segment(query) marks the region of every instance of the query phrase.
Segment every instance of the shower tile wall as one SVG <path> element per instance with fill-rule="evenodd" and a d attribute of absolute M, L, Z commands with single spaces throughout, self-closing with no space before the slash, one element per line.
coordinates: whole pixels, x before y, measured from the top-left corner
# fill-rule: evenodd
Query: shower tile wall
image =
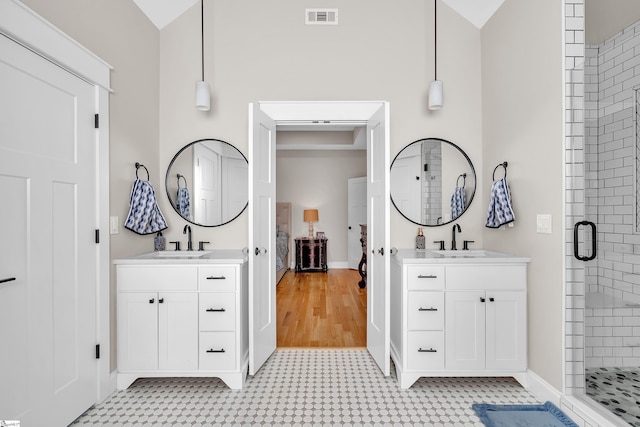
<path fill-rule="evenodd" d="M 428 165 L 428 171 L 422 171 L 422 186 L 423 194 L 422 201 L 423 217 L 427 220 L 423 223 L 430 224 L 436 224 L 445 221 L 442 217 L 443 213 L 442 206 L 448 206 L 440 202 L 443 194 L 442 185 L 442 151 L 440 145 L 433 148 L 429 148 L 430 144 L 422 144 L 422 165 Z"/>
<path fill-rule="evenodd" d="M 566 247 L 565 252 L 565 282 L 566 286 L 565 309 L 565 392 L 570 395 L 584 393 L 585 376 L 584 357 L 584 306 L 585 302 L 584 263 L 573 258 L 573 224 L 584 219 L 584 156 L 583 143 L 584 127 L 583 122 L 584 88 L 584 0 L 565 0 L 565 114 L 565 234 Z M 570 402 L 563 402 L 563 409 L 567 409 L 564 405 L 570 406 Z"/>
<path fill-rule="evenodd" d="M 640 235 L 634 233 L 636 204 L 634 191 L 636 142 L 634 125 L 635 90 L 640 84 L 640 23 L 636 23 L 598 46 L 586 46 L 585 51 L 585 186 L 586 218 L 598 224 L 598 258 L 586 264 L 586 290 L 615 297 L 603 305 L 585 308 L 585 360 L 586 368 L 640 366 L 640 320 L 627 305 L 640 303 Z"/>

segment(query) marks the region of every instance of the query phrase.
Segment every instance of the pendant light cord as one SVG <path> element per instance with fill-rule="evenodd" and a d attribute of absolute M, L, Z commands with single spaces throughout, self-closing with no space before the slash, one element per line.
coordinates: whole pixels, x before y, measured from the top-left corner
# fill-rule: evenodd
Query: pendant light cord
<path fill-rule="evenodd" d="M 204 10 L 203 5 L 203 1 L 205 0 L 201 0 L 201 44 L 202 72 L 202 81 L 204 81 L 204 21 L 203 12 Z"/>
<path fill-rule="evenodd" d="M 434 80 L 437 80 L 437 0 L 434 0 Z"/>

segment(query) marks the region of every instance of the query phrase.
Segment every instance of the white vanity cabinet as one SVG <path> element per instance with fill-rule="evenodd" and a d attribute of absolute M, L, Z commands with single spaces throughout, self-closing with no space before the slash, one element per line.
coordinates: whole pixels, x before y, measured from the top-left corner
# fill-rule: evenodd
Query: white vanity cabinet
<path fill-rule="evenodd" d="M 126 388 L 139 377 L 184 376 L 200 377 L 205 376 L 219 377 L 232 389 L 242 388 L 248 365 L 247 302 L 247 261 L 241 251 L 227 251 L 224 258 L 159 259 L 157 254 L 150 254 L 114 261 L 117 266 L 118 374 L 117 381 L 118 389 Z"/>
<path fill-rule="evenodd" d="M 438 376 L 513 376 L 523 383 L 527 367 L 526 276 L 527 258 L 520 258 L 492 252 L 482 252 L 482 257 L 464 257 L 462 250 L 459 257 L 449 257 L 429 252 L 400 251 L 391 258 L 391 314 L 391 353 L 401 388 L 409 388 L 419 377 Z"/>

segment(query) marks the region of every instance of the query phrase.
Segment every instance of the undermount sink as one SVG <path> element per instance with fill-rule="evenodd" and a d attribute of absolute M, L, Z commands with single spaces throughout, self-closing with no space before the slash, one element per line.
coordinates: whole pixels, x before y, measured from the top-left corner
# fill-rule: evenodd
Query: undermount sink
<path fill-rule="evenodd" d="M 160 251 L 156 252 L 156 256 L 162 258 L 200 258 L 210 253 L 210 251 L 178 251 L 172 250 L 170 251 Z"/>
<path fill-rule="evenodd" d="M 486 251 L 482 249 L 475 249 L 473 250 L 433 250 L 434 253 L 439 254 L 446 257 L 483 257 L 487 255 Z"/>

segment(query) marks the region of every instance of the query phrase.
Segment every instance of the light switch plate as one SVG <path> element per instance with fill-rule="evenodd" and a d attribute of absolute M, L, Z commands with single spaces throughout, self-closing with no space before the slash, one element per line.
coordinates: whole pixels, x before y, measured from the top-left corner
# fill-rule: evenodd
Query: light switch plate
<path fill-rule="evenodd" d="M 111 216 L 110 219 L 109 223 L 110 233 L 111 235 L 118 234 L 119 232 L 119 220 L 118 216 Z"/>
<path fill-rule="evenodd" d="M 549 214 L 538 214 L 537 217 L 537 232 L 540 233 L 547 234 L 551 234 L 552 232 L 552 216 Z"/>

